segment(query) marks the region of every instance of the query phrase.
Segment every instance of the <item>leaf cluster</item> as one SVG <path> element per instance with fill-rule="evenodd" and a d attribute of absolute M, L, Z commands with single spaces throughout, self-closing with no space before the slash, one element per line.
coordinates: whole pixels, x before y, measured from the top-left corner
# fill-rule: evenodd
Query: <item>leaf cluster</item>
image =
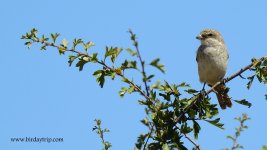
<path fill-rule="evenodd" d="M 99 119 L 95 119 L 96 124 L 93 129 L 93 131 L 97 132 L 95 133 L 99 135 L 103 146 L 103 150 L 107 150 L 112 147 L 111 143 L 107 141 L 105 141 L 104 136 L 104 134 L 110 132 L 110 130 L 105 128 L 106 129 L 102 129 L 101 125 L 102 121 Z"/>
<path fill-rule="evenodd" d="M 240 124 L 238 128 L 235 129 L 236 131 L 234 135 L 232 136 L 227 136 L 227 138 L 231 140 L 233 143 L 231 149 L 232 150 L 241 149 L 245 148 L 240 144 L 238 143 L 238 139 L 243 131 L 249 127 L 246 125 L 245 124 L 246 120 L 247 121 L 251 119 L 246 115 L 248 114 L 242 114 L 242 116 L 240 117 L 235 118 L 235 121 L 236 119 L 239 123 Z M 226 149 L 223 150 L 230 150 L 226 148 Z"/>

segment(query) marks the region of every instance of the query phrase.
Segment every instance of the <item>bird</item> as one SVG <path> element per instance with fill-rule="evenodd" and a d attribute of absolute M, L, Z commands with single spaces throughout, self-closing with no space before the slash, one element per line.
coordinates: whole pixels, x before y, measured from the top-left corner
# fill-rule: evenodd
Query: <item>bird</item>
<path fill-rule="evenodd" d="M 197 50 L 196 59 L 198 66 L 198 73 L 200 82 L 204 83 L 203 90 L 204 90 L 206 82 L 211 87 L 223 79 L 226 73 L 227 69 L 228 62 L 229 56 L 227 48 L 223 38 L 219 31 L 218 31 L 214 29 L 204 29 L 196 37 L 201 43 L 198 49 Z M 231 99 L 228 95 L 228 90 L 224 82 L 213 89 L 216 94 L 219 104 L 222 109 L 226 109 L 228 107 L 230 108 L 232 105 Z"/>

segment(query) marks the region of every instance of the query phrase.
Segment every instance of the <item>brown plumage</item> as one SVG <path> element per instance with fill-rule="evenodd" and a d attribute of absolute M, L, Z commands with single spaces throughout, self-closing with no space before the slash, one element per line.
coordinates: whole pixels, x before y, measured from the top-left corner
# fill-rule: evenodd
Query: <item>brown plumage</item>
<path fill-rule="evenodd" d="M 227 88 L 226 86 L 221 84 L 222 85 L 217 86 L 215 89 L 216 93 L 217 92 L 216 94 L 219 104 L 222 109 L 226 109 L 226 107 L 231 107 L 232 105 L 231 99 L 228 95 L 227 92 Z"/>

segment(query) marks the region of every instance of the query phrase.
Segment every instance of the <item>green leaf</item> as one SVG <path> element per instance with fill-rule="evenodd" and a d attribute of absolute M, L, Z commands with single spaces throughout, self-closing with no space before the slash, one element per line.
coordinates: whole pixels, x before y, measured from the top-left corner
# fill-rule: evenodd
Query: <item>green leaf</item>
<path fill-rule="evenodd" d="M 145 118 L 140 121 L 146 126 L 149 126 L 149 122 L 148 118 Z"/>
<path fill-rule="evenodd" d="M 193 121 L 193 127 L 194 135 L 195 139 L 198 139 L 198 135 L 201 128 L 199 124 L 194 120 Z"/>
<path fill-rule="evenodd" d="M 165 73 L 165 70 L 164 65 L 159 63 L 160 59 L 158 58 L 156 59 L 154 59 L 150 64 L 150 65 L 155 67 L 161 71 L 163 73 Z"/>
<path fill-rule="evenodd" d="M 60 55 L 65 53 L 66 49 L 65 47 L 60 46 L 59 48 L 58 46 L 58 51 Z"/>
<path fill-rule="evenodd" d="M 40 50 L 46 50 L 46 45 L 45 44 L 41 46 Z"/>
<path fill-rule="evenodd" d="M 130 83 L 130 82 L 127 78 L 123 77 L 122 76 L 122 81 L 126 83 Z"/>
<path fill-rule="evenodd" d="M 105 59 L 108 57 L 110 57 L 112 62 L 113 62 L 114 64 L 115 60 L 121 52 L 123 49 L 122 48 L 114 47 L 115 48 L 112 47 L 108 48 L 107 46 L 106 48 Z"/>
<path fill-rule="evenodd" d="M 249 90 L 253 82 L 255 75 L 253 75 L 247 78 L 249 81 L 247 84 L 247 87 Z"/>
<path fill-rule="evenodd" d="M 267 150 L 267 146 L 265 145 L 263 145 L 262 150 Z"/>
<path fill-rule="evenodd" d="M 79 71 L 82 71 L 84 66 L 88 61 L 86 61 L 83 59 L 84 57 L 80 58 L 79 59 L 79 60 L 77 64 L 76 63 L 76 67 L 79 67 Z"/>
<path fill-rule="evenodd" d="M 152 84 L 151 87 L 155 89 L 158 89 L 160 85 L 160 81 L 156 81 L 156 83 Z"/>
<path fill-rule="evenodd" d="M 97 57 L 98 53 L 93 53 L 91 57 L 91 62 L 97 63 L 98 62 L 98 58 Z"/>
<path fill-rule="evenodd" d="M 188 89 L 184 91 L 190 94 L 198 93 L 200 91 L 198 91 L 194 89 Z"/>
<path fill-rule="evenodd" d="M 219 124 L 220 118 L 218 118 L 214 120 L 206 120 L 204 121 L 208 122 L 213 125 L 221 129 L 225 129 L 223 127 L 224 124 L 220 123 Z"/>
<path fill-rule="evenodd" d="M 167 143 L 165 143 L 164 145 L 163 143 L 162 150 L 170 150 L 170 149 Z"/>
<path fill-rule="evenodd" d="M 248 106 L 249 109 L 252 105 L 251 103 L 244 99 L 242 100 L 233 100 L 236 102 L 242 105 Z"/>
<path fill-rule="evenodd" d="M 149 75 L 148 77 L 144 78 L 143 79 L 143 83 L 145 81 L 150 82 L 151 80 L 155 75 Z"/>
<path fill-rule="evenodd" d="M 137 69 L 137 62 L 135 61 L 131 61 L 125 60 L 123 64 L 122 62 L 121 68 L 122 70 L 129 69 Z"/>
<path fill-rule="evenodd" d="M 184 82 L 182 82 L 182 83 L 177 86 L 179 87 L 190 87 L 190 85 Z"/>
<path fill-rule="evenodd" d="M 170 101 L 171 97 L 170 96 L 170 94 L 167 94 L 159 93 L 159 96 L 162 96 L 165 100 Z"/>
<path fill-rule="evenodd" d="M 113 70 L 104 70 L 105 76 L 110 76 L 113 81 L 116 75 L 116 72 Z"/>
<path fill-rule="evenodd" d="M 26 36 L 23 35 L 22 34 L 21 39 L 26 39 Z"/>
<path fill-rule="evenodd" d="M 190 133 L 193 129 L 188 126 L 187 123 L 183 123 L 185 124 L 182 124 L 181 128 L 181 132 L 186 134 Z"/>
<path fill-rule="evenodd" d="M 134 86 L 130 86 L 129 90 L 128 88 L 128 93 L 130 94 L 135 91 L 135 87 Z"/>
<path fill-rule="evenodd" d="M 119 92 L 120 97 L 123 97 L 124 96 L 128 89 L 124 87 L 123 86 Z"/>
<path fill-rule="evenodd" d="M 83 46 L 86 51 L 89 49 L 93 46 L 95 46 L 95 44 L 94 43 L 89 41 L 90 42 L 84 43 L 83 42 Z"/>
<path fill-rule="evenodd" d="M 155 75 L 150 75 L 147 77 L 147 81 L 148 80 L 152 79 Z"/>
<path fill-rule="evenodd" d="M 94 72 L 93 75 L 97 77 L 96 81 L 98 82 L 101 88 L 103 88 L 103 87 L 105 80 L 105 72 L 102 70 L 98 70 Z"/>
<path fill-rule="evenodd" d="M 30 36 L 34 38 L 38 38 L 37 37 L 38 30 L 35 28 L 34 27 L 31 31 L 31 35 Z"/>
<path fill-rule="evenodd" d="M 132 56 L 136 56 L 137 54 L 137 52 L 129 48 L 127 48 L 126 51 Z"/>
<path fill-rule="evenodd" d="M 75 47 L 79 44 L 83 43 L 82 39 L 76 39 L 76 37 L 73 41 L 73 49 L 75 49 Z"/>
<path fill-rule="evenodd" d="M 53 34 L 51 33 L 50 35 L 53 42 L 54 43 L 55 43 L 57 38 L 60 34 L 58 33 Z"/>
<path fill-rule="evenodd" d="M 104 129 L 103 131 L 104 133 L 109 132 L 111 131 L 108 129 Z"/>
<path fill-rule="evenodd" d="M 235 139 L 231 136 L 227 136 L 226 138 L 233 140 Z"/>
<path fill-rule="evenodd" d="M 139 150 L 140 150 L 143 145 L 145 140 L 148 135 L 149 134 L 143 134 L 139 135 L 137 139 L 137 143 L 135 143 L 136 148 Z"/>
<path fill-rule="evenodd" d="M 45 42 L 43 41 L 48 41 L 49 39 L 50 38 L 45 38 L 44 34 L 43 36 L 42 34 L 42 41 Z"/>
<path fill-rule="evenodd" d="M 72 55 L 69 55 L 69 62 L 68 60 L 69 66 L 71 66 L 73 62 L 77 57 Z"/>
<path fill-rule="evenodd" d="M 26 45 L 27 45 L 28 49 L 31 47 L 32 43 L 31 41 L 28 41 L 23 44 Z"/>

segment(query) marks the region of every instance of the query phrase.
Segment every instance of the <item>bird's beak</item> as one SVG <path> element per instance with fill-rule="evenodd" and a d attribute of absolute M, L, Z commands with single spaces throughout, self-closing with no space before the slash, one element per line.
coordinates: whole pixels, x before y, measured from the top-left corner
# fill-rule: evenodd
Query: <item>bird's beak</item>
<path fill-rule="evenodd" d="M 201 40 L 203 38 L 201 37 L 203 36 L 199 35 L 195 37 L 197 38 L 195 39 Z"/>

